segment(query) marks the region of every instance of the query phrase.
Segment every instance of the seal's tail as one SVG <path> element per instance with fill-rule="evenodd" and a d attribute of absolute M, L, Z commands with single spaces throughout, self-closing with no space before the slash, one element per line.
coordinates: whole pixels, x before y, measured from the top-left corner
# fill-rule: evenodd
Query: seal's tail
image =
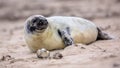
<path fill-rule="evenodd" d="M 98 28 L 97 27 L 98 33 L 97 41 L 98 40 L 111 40 L 113 38 L 111 37 L 107 34 L 103 32 Z"/>

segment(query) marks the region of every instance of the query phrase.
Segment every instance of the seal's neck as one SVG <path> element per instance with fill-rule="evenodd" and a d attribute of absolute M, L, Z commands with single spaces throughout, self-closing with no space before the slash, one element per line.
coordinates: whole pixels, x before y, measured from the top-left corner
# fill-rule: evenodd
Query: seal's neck
<path fill-rule="evenodd" d="M 39 38 L 43 40 L 43 39 L 47 39 L 47 38 L 51 37 L 52 33 L 50 26 L 48 26 L 45 30 L 44 32 L 40 32 L 39 34 L 39 32 L 34 34 L 35 35 L 31 35 L 35 37 L 33 38 Z"/>

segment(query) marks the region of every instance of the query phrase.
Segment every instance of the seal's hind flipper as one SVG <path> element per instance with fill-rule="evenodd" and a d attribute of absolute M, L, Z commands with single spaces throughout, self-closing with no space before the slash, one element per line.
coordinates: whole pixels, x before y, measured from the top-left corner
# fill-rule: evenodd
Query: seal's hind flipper
<path fill-rule="evenodd" d="M 98 28 L 97 27 L 98 33 L 97 41 L 98 40 L 108 40 L 112 39 L 109 35 L 103 32 Z"/>

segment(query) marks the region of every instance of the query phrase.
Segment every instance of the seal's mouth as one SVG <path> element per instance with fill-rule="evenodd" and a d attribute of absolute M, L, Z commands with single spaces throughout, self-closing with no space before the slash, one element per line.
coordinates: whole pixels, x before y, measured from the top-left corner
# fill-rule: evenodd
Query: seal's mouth
<path fill-rule="evenodd" d="M 38 25 L 38 23 L 35 27 L 36 30 L 42 30 L 47 28 L 47 24 Z"/>
<path fill-rule="evenodd" d="M 32 20 L 33 26 L 36 30 L 42 30 L 47 28 L 48 23 L 46 19 L 41 17 L 36 17 Z"/>
<path fill-rule="evenodd" d="M 47 25 L 38 25 L 40 26 L 36 25 L 38 26 L 31 26 L 30 29 L 31 32 L 43 32 L 47 27 Z"/>

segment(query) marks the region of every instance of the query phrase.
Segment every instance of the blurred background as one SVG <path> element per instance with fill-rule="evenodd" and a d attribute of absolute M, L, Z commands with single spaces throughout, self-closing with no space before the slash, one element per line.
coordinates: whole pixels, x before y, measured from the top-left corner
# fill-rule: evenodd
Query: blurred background
<path fill-rule="evenodd" d="M 0 68 L 41 68 L 39 67 L 48 68 L 55 68 L 64 67 L 75 68 L 73 67 L 82 68 L 120 68 L 120 0 L 0 0 Z M 46 17 L 53 16 L 75 16 L 84 18 L 93 21 L 102 31 L 107 33 L 115 39 L 109 40 L 103 40 L 94 42 L 94 43 L 87 46 L 81 45 L 83 46 L 82 48 L 84 49 L 74 47 L 70 47 L 64 50 L 63 51 L 64 58 L 60 60 L 45 60 L 41 61 L 40 59 L 37 59 L 35 54 L 31 54 L 24 40 L 24 23 L 27 18 L 32 15 L 36 15 L 38 14 L 42 15 Z"/>
<path fill-rule="evenodd" d="M 35 14 L 40 14 L 46 16 L 60 15 L 61 17 L 62 15 L 69 16 L 77 16 L 86 18 L 90 19 L 99 18 L 114 17 L 120 16 L 120 0 L 0 0 L 0 20 L 8 20 L 13 21 L 27 18 L 28 17 Z"/>

